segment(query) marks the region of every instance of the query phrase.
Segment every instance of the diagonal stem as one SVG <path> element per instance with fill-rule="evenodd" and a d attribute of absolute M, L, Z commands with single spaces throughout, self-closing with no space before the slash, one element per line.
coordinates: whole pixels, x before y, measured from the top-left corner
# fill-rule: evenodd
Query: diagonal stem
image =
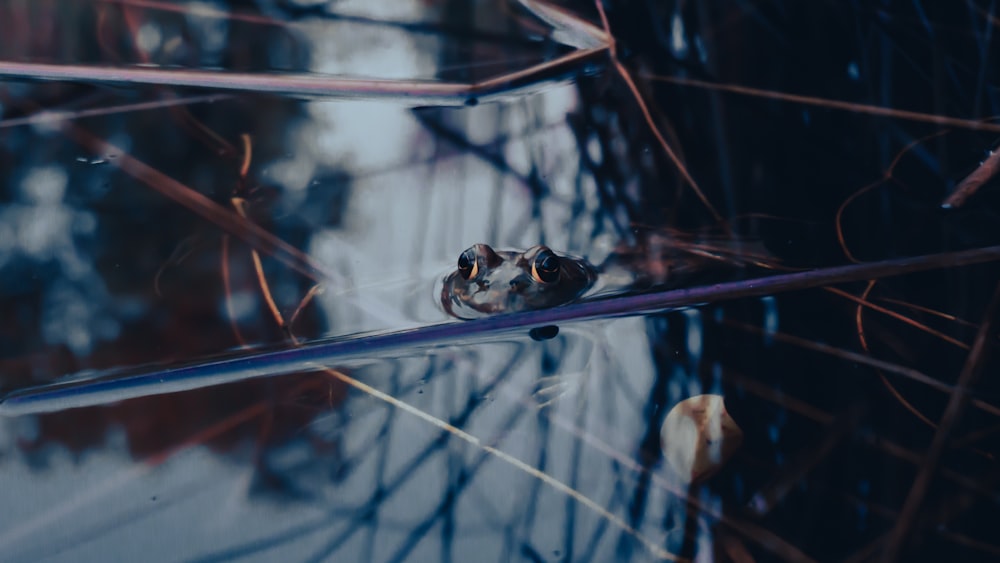
<path fill-rule="evenodd" d="M 1000 260 L 1000 245 L 971 250 L 844 266 L 692 288 L 671 290 L 582 302 L 554 308 L 499 315 L 462 323 L 454 322 L 378 334 L 362 335 L 317 343 L 289 350 L 265 351 L 207 362 L 192 366 L 162 369 L 119 377 L 105 377 L 52 384 L 13 392 L 0 398 L 0 416 L 13 416 L 73 408 L 204 387 L 259 377 L 275 376 L 307 369 L 315 362 L 332 364 L 349 360 L 368 359 L 388 354 L 421 353 L 427 348 L 458 344 L 479 337 L 492 336 L 565 322 L 579 322 L 602 318 L 642 314 L 730 299 L 753 297 L 927 270 Z"/>

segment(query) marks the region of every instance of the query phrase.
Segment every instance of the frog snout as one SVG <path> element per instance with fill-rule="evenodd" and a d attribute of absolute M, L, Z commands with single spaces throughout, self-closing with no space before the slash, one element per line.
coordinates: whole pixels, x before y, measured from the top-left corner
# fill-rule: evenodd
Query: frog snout
<path fill-rule="evenodd" d="M 516 293 L 520 293 L 529 286 L 529 280 L 523 276 L 519 276 L 515 278 L 510 280 L 509 285 L 510 291 Z"/>

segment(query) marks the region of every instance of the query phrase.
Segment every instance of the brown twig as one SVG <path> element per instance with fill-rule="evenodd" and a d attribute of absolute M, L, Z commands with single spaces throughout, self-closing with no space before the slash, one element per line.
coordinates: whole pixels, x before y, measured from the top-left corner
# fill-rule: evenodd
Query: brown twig
<path fill-rule="evenodd" d="M 856 191 L 841 203 L 835 215 L 835 230 L 838 241 L 845 256 L 852 262 L 860 262 L 854 256 L 847 245 L 843 230 L 843 216 L 848 206 L 855 200 L 866 193 L 880 186 L 892 178 L 895 170 L 904 155 L 918 145 L 930 139 L 945 134 L 947 129 L 912 141 L 896 154 L 889 166 L 883 173 L 882 178 Z"/>
<path fill-rule="evenodd" d="M 981 375 L 983 366 L 991 348 L 987 343 L 992 337 L 995 325 L 997 308 L 1000 303 L 1000 283 L 998 283 L 985 313 L 971 350 L 959 375 L 956 386 L 942 416 L 933 440 L 901 511 L 900 517 L 892 531 L 881 560 L 888 562 L 896 561 L 909 534 L 950 436 L 970 399 L 969 391 Z"/>
<path fill-rule="evenodd" d="M 652 80 L 727 92 L 736 94 L 753 96 L 852 112 L 933 124 L 950 127 L 991 132 L 1000 132 L 1000 124 L 987 122 L 995 117 L 975 120 L 897 109 L 787 93 L 732 84 L 724 84 L 688 78 L 661 76 L 663 75 L 646 75 L 645 77 Z"/>
<path fill-rule="evenodd" d="M 825 354 L 847 361 L 869 366 L 876 369 L 895 374 L 920 383 L 937 390 L 949 393 L 954 391 L 954 386 L 942 382 L 915 369 L 878 359 L 871 356 L 850 351 L 781 332 L 768 332 L 756 326 L 731 320 L 723 320 L 721 324 L 751 333 L 758 334 L 767 334 L 768 337 L 780 342 Z M 1000 408 L 984 401 L 973 399 L 973 403 L 977 408 L 996 416 L 1000 416 Z"/>
<path fill-rule="evenodd" d="M 280 328 L 284 330 L 285 324 L 282 316 L 274 300 L 264 273 L 262 263 L 259 252 L 255 249 L 251 249 L 251 256 L 261 293 L 272 316 L 278 324 Z M 234 208 L 241 217 L 247 219 L 245 207 L 246 202 L 243 198 L 235 197 L 231 200 Z"/>
<path fill-rule="evenodd" d="M 320 294 L 323 290 L 323 285 L 317 284 L 312 286 L 303 299 L 299 303 L 293 313 L 289 318 L 287 325 L 290 331 L 294 326 L 296 321 L 300 314 L 316 295 Z"/>
<path fill-rule="evenodd" d="M 69 122 L 62 124 L 65 134 L 90 151 L 99 154 L 115 154 L 119 156 L 110 161 L 121 170 L 167 197 L 217 225 L 222 229 L 281 261 L 293 269 L 315 280 L 331 278 L 332 274 L 327 273 L 306 254 L 234 212 L 228 210 L 200 193 L 193 190 L 130 155 L 118 147 Z"/>
<path fill-rule="evenodd" d="M 856 301 L 858 304 L 855 315 L 855 321 L 860 345 L 864 351 L 870 353 L 870 349 L 867 341 L 867 337 L 864 325 L 864 305 L 869 302 L 867 298 L 870 293 L 878 281 L 874 279 L 869 281 L 860 297 L 855 297 L 845 292 L 841 292 L 843 296 Z M 884 373 L 878 370 L 877 374 L 884 386 L 903 407 L 921 421 L 932 428 L 936 428 L 935 424 L 915 406 L 910 403 L 887 378 Z M 899 315 L 900 318 L 910 320 L 903 316 Z"/>
<path fill-rule="evenodd" d="M 977 168 L 960 182 L 952 194 L 947 197 L 941 205 L 945 208 L 954 208 L 961 207 L 969 197 L 970 197 L 984 184 L 996 176 L 1000 169 L 1000 151 L 990 151 L 989 155 L 980 164 Z"/>
<path fill-rule="evenodd" d="M 938 338 L 945 342 L 967 351 L 970 347 L 968 344 L 934 329 L 926 325 L 899 313 L 873 303 L 867 299 L 867 295 L 870 289 L 866 290 L 863 296 L 859 297 L 837 288 L 824 288 L 828 291 L 858 304 L 860 306 L 881 313 L 887 316 Z"/>
<path fill-rule="evenodd" d="M 605 31 L 609 39 L 608 50 L 614 67 L 628 87 L 647 123 L 661 147 L 678 170 L 682 177 L 717 222 L 728 232 L 729 226 L 708 199 L 676 153 L 666 140 L 657 126 L 653 117 L 639 90 L 629 72 L 617 58 L 615 42 L 610 30 L 610 26 L 602 4 L 602 0 L 595 0 L 595 4 L 599 13 Z"/>
<path fill-rule="evenodd" d="M 751 393 L 771 401 L 785 409 L 824 426 L 831 424 L 834 420 L 834 416 L 808 403 L 788 394 L 775 390 L 754 378 L 726 369 L 723 373 L 723 377 Z M 859 436 L 867 445 L 888 455 L 912 465 L 919 465 L 922 457 L 917 453 L 870 431 L 862 431 Z M 984 486 L 979 482 L 950 469 L 942 469 L 942 476 L 962 487 L 980 494 L 992 502 L 1000 501 L 1000 496 L 994 489 Z"/>
<path fill-rule="evenodd" d="M 132 112 L 166 108 L 166 107 L 207 103 L 212 103 L 232 99 L 233 95 L 225 94 L 212 94 L 205 95 L 182 97 L 97 108 L 70 111 L 52 110 L 43 110 L 28 116 L 0 120 L 0 129 L 28 125 L 58 124 L 64 121 L 109 115 L 114 115 Z"/>
<path fill-rule="evenodd" d="M 559 78 L 580 63 L 603 53 L 604 47 L 577 50 L 550 61 L 539 63 L 524 69 L 479 83 L 466 83 L 420 80 L 382 79 L 294 73 L 284 73 L 279 75 L 182 69 L 117 67 L 0 61 L 0 77 L 11 79 L 52 80 L 105 84 L 185 86 L 208 89 L 303 97 L 383 99 L 414 105 L 433 103 L 441 105 L 465 105 L 473 98 L 480 102 L 507 96 L 516 90 Z"/>
<path fill-rule="evenodd" d="M 881 297 L 877 300 L 897 305 L 943 319 L 967 327 L 976 327 L 975 323 L 962 319 L 951 314 L 927 307 L 897 299 L 885 297 Z"/>

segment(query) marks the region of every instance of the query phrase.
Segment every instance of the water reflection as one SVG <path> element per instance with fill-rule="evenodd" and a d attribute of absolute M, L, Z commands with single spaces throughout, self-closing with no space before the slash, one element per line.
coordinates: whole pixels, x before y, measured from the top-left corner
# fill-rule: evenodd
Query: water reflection
<path fill-rule="evenodd" d="M 513 549 L 521 541 L 537 542 L 537 551 L 568 549 L 563 509 L 533 478 L 432 427 L 414 424 L 414 418 L 360 393 L 348 396 L 335 379 L 319 374 L 215 387 L 206 390 L 129 401 L 118 406 L 82 409 L 41 416 L 32 441 L 20 440 L 33 463 L 50 471 L 91 472 L 104 456 L 126 449 L 141 465 L 122 476 L 120 486 L 70 495 L 58 512 L 39 515 L 47 524 L 35 532 L 31 526 L 12 535 L 5 544 L 22 559 L 54 555 L 76 540 L 76 532 L 53 538 L 47 528 L 72 522 L 80 513 L 126 502 L 118 496 L 134 489 L 133 481 L 145 482 L 153 496 L 148 509 L 154 513 L 180 502 L 179 513 L 204 510 L 218 494 L 233 494 L 233 481 L 250 489 L 238 512 L 223 511 L 212 532 L 230 538 L 226 546 L 214 546 L 212 558 L 279 546 L 293 554 L 363 558 L 383 548 L 349 539 L 379 529 L 379 545 L 389 546 L 396 555 L 418 557 L 448 549 L 458 556 L 466 549 Z M 607 478 L 632 480 L 607 453 L 607 447 L 632 449 L 645 426 L 642 403 L 653 373 L 647 349 L 630 335 L 642 331 L 643 321 L 635 318 L 566 331 L 551 342 L 536 343 L 526 338 L 452 349 L 423 358 L 371 363 L 350 371 L 351 375 L 429 414 L 446 421 L 573 486 L 600 504 L 613 503 L 615 488 L 606 488 Z M 276 492 L 299 503 L 299 514 L 327 514 L 323 527 L 314 522 L 304 530 L 297 519 L 274 521 L 247 543 L 237 539 L 254 525 L 254 508 Z M 619 535 L 585 512 L 570 516 L 599 535 L 583 534 L 592 545 L 575 548 L 613 552 Z M 90 543 L 119 546 L 125 527 L 114 512 L 89 524 Z M 447 524 L 456 538 L 478 538 L 474 545 L 458 540 L 444 547 L 433 533 L 424 541 L 422 530 Z M 510 519 L 527 523 L 532 539 L 514 540 L 498 523 Z M 568 383 L 569 392 L 538 396 L 539 374 L 553 382 Z M 174 484 L 160 483 L 179 463 L 200 477 Z M 55 442 L 81 454 L 99 445 L 103 455 L 86 454 L 76 462 L 58 455 Z M 225 470 L 197 454 L 206 447 L 235 462 Z M 125 435 L 79 433 L 79 428 L 99 429 L 110 424 L 121 428 Z M 205 558 L 204 545 L 196 541 L 179 553 Z M 337 538 L 317 552 L 312 537 Z M 521 489 L 537 493 L 512 499 L 508 491 Z"/>

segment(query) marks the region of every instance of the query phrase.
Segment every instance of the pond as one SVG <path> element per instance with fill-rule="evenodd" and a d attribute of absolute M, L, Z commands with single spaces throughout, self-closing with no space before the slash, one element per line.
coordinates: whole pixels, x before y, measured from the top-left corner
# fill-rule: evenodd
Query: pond
<path fill-rule="evenodd" d="M 0 0 L 0 483 L 0 540 L 6 561 L 656 561 L 995 560 L 1000 393 L 995 355 L 1000 249 L 997 137 L 1000 100 L 995 5 L 984 3 L 643 2 L 308 1 Z"/>

